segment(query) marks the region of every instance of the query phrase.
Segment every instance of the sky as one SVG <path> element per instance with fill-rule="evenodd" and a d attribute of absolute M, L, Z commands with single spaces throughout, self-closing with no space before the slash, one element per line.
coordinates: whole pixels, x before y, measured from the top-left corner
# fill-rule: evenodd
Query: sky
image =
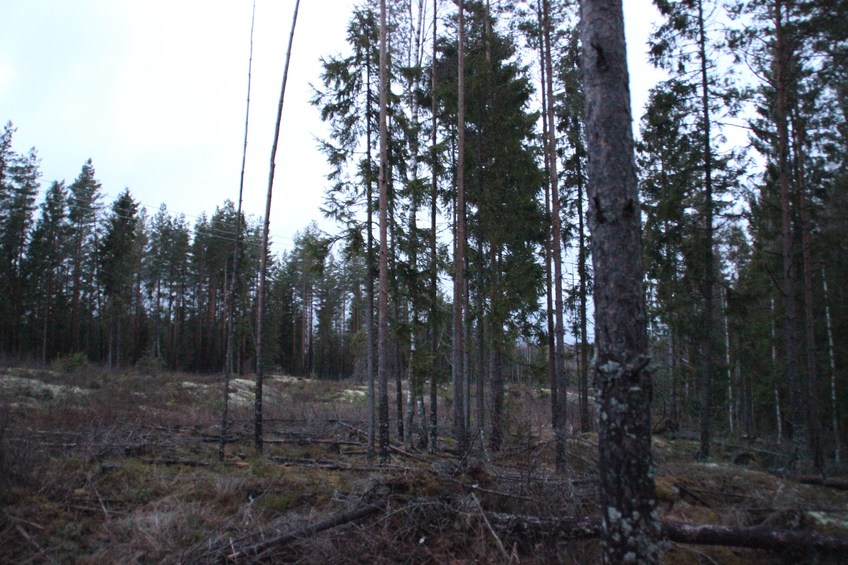
<path fill-rule="evenodd" d="M 237 200 L 243 150 L 252 0 L 1 0 L 0 5 L 0 122 L 11 121 L 17 129 L 12 146 L 20 154 L 35 146 L 41 158 L 42 189 L 59 179 L 71 184 L 90 157 L 102 186 L 106 207 L 127 187 L 152 216 L 163 201 L 173 215 L 183 213 L 191 226 L 203 211 L 210 215 L 228 199 Z M 320 81 L 320 58 L 346 52 L 345 31 L 355 0 L 303 0 L 300 6 L 291 59 L 276 166 L 270 233 L 277 251 L 290 247 L 294 236 L 313 220 L 332 230 L 320 213 L 328 168 L 316 142 L 327 134 L 317 109 L 308 103 Z M 295 0 L 256 0 L 249 130 L 245 176 L 244 212 L 260 218 L 264 213 L 271 150 L 285 57 Z M 657 15 L 650 0 L 624 0 L 634 118 L 638 120 L 649 90 L 661 75 L 646 63 L 645 44 Z"/>

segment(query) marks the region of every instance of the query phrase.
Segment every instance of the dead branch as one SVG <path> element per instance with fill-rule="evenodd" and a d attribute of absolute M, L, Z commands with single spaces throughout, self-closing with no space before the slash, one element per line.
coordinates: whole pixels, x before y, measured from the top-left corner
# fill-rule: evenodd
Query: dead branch
<path fill-rule="evenodd" d="M 205 467 L 210 467 L 212 464 L 208 462 L 195 460 L 181 459 L 151 459 L 145 458 L 140 461 L 149 464 L 157 465 L 174 466 Z"/>
<path fill-rule="evenodd" d="M 300 446 L 304 446 L 314 444 L 324 444 L 337 445 L 362 446 L 361 442 L 347 440 L 318 438 L 299 437 L 297 438 L 278 438 L 264 439 L 263 442 L 267 444 L 294 444 Z"/>
<path fill-rule="evenodd" d="M 390 450 L 395 453 L 407 457 L 426 463 L 430 463 L 430 461 L 425 458 L 412 453 L 390 445 Z M 361 445 L 357 443 L 356 445 Z"/>
<path fill-rule="evenodd" d="M 848 490 L 848 480 L 833 478 L 829 478 L 813 475 L 805 475 L 801 476 L 791 476 L 787 478 L 798 482 L 802 484 L 821 486 L 841 490 Z"/>
<path fill-rule="evenodd" d="M 488 529 L 493 536 L 501 553 L 505 558 L 507 563 L 512 563 L 512 557 L 506 550 L 500 538 L 493 528 L 487 517 L 485 512 L 479 500 L 473 492 L 472 496 Z"/>
<path fill-rule="evenodd" d="M 315 467 L 326 470 L 339 471 L 374 472 L 381 472 L 394 470 L 401 471 L 410 471 L 408 467 L 396 465 L 364 466 L 358 466 L 341 461 L 303 458 L 291 458 L 280 456 L 269 456 L 268 459 L 273 462 L 285 466 L 294 466 Z"/>
<path fill-rule="evenodd" d="M 336 514 L 327 519 L 291 532 L 282 534 L 242 548 L 241 554 L 249 555 L 258 557 L 265 552 L 303 538 L 309 537 L 326 530 L 338 527 L 346 524 L 359 521 L 383 510 L 385 501 L 363 505 L 349 511 Z"/>
<path fill-rule="evenodd" d="M 55 559 L 46 554 L 46 550 L 41 547 L 24 529 L 20 524 L 16 524 L 15 529 L 25 540 L 37 550 L 36 554 L 31 557 L 34 559 L 39 558 L 43 558 L 51 563 L 56 563 Z"/>

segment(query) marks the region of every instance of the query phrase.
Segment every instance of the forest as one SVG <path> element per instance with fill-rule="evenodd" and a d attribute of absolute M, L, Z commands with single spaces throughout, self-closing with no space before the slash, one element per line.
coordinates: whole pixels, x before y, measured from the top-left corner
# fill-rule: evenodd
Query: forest
<path fill-rule="evenodd" d="M 305 378 L 328 387 L 362 386 L 368 402 L 357 415 L 368 459 L 388 463 L 391 448 L 418 458 L 449 450 L 464 463 L 468 453 L 502 454 L 533 432 L 516 407 L 521 390 L 543 391 L 533 405 L 549 431 L 549 464 L 555 477 L 566 476 L 574 465 L 574 438 L 605 437 L 609 380 L 603 340 L 623 326 L 645 327 L 644 359 L 631 375 L 631 400 L 640 441 L 656 436 L 689 442 L 688 461 L 720 460 L 728 444 L 746 444 L 745 457 L 768 452 L 772 469 L 824 478 L 845 474 L 848 407 L 848 246 L 848 26 L 845 0 L 653 0 L 663 19 L 643 49 L 666 78 L 652 89 L 644 113 L 633 116 L 632 175 L 638 197 L 629 201 L 636 239 L 603 234 L 620 224 L 605 214 L 599 187 L 614 171 L 602 161 L 597 134 L 585 55 L 590 5 L 621 3 L 562 0 L 488 1 L 362 0 L 349 17 L 346 53 L 323 56 L 311 108 L 328 124 L 330 134 L 319 142 L 330 171 L 324 191 L 323 215 L 336 229 L 305 225 L 288 250 L 266 244 L 262 219 L 242 214 L 238 194 L 192 224 L 177 210 L 146 210 L 128 188 L 106 203 L 92 155 L 73 180 L 42 180 L 38 150 L 17 147 L 12 116 L 0 136 L 0 365 L 70 373 L 150 374 L 154 388 L 184 374 L 230 387 L 251 378 Z M 500 545 L 506 531 L 493 514 L 487 524 L 499 546 L 485 560 L 516 563 L 523 549 Z M 604 322 L 618 293 L 643 303 L 630 317 Z M 634 295 L 608 273 L 632 265 L 641 275 Z M 228 425 L 238 433 L 238 403 L 227 421 L 226 402 L 218 433 L 223 459 Z M 256 399 L 255 447 L 262 453 L 262 394 Z"/>

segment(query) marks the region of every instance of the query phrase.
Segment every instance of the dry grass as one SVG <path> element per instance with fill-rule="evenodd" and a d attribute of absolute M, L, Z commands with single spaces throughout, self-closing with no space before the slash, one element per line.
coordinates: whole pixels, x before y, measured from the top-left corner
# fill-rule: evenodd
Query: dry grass
<path fill-rule="evenodd" d="M 396 452 L 391 464 L 380 467 L 366 459 L 363 435 L 367 403 L 355 382 L 321 382 L 275 376 L 268 378 L 265 396 L 267 445 L 263 456 L 253 454 L 251 382 L 236 380 L 232 395 L 232 435 L 224 462 L 217 462 L 221 384 L 219 376 L 116 374 L 90 368 L 72 374 L 33 370 L 6 371 L 0 375 L 0 538 L 4 562 L 148 563 L 153 562 L 443 563 L 454 562 L 592 563 L 598 560 L 598 542 L 515 535 L 489 519 L 505 515 L 547 518 L 582 517 L 597 515 L 595 434 L 573 435 L 569 441 L 570 476 L 553 476 L 548 399 L 542 389 L 511 387 L 507 404 L 510 429 L 504 449 L 497 455 L 477 450 L 461 474 L 446 439 L 442 455 Z M 664 517 L 687 522 L 808 528 L 835 535 L 848 535 L 848 494 L 779 478 L 754 464 L 743 466 L 730 464 L 741 448 L 722 446 L 722 461 L 712 464 L 692 463 L 693 443 L 657 438 L 654 446 L 658 467 L 658 496 Z M 777 563 L 785 557 L 748 551 L 668 545 L 665 558 L 668 563 Z M 380 510 L 356 522 L 310 531 L 299 538 L 264 548 L 261 542 L 371 505 Z"/>

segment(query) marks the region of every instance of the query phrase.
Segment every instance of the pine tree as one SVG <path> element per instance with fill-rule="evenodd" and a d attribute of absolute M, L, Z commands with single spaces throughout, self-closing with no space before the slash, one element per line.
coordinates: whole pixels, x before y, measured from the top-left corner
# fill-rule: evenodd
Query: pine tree
<path fill-rule="evenodd" d="M 387 13 L 386 0 L 380 0 L 380 32 L 379 43 L 380 47 L 379 70 L 379 148 L 379 257 L 378 264 L 379 274 L 377 344 L 378 418 L 379 453 L 381 464 L 388 463 L 389 449 L 389 420 L 388 393 L 389 352 L 388 299 L 389 288 L 388 257 L 388 187 L 389 183 L 388 128 L 387 120 L 388 116 L 389 66 Z"/>
<path fill-rule="evenodd" d="M 596 336 L 595 382 L 599 414 L 599 454 L 600 500 L 602 512 L 602 555 L 605 563 L 655 563 L 659 561 L 659 526 L 652 473 L 650 404 L 652 383 L 648 369 L 646 321 L 640 242 L 640 210 L 633 156 L 629 86 L 625 47 L 622 3 L 617 0 L 582 0 L 581 5 L 582 70 L 584 79 L 587 149 L 590 156 L 588 172 L 590 203 L 589 215 L 595 276 Z"/>

